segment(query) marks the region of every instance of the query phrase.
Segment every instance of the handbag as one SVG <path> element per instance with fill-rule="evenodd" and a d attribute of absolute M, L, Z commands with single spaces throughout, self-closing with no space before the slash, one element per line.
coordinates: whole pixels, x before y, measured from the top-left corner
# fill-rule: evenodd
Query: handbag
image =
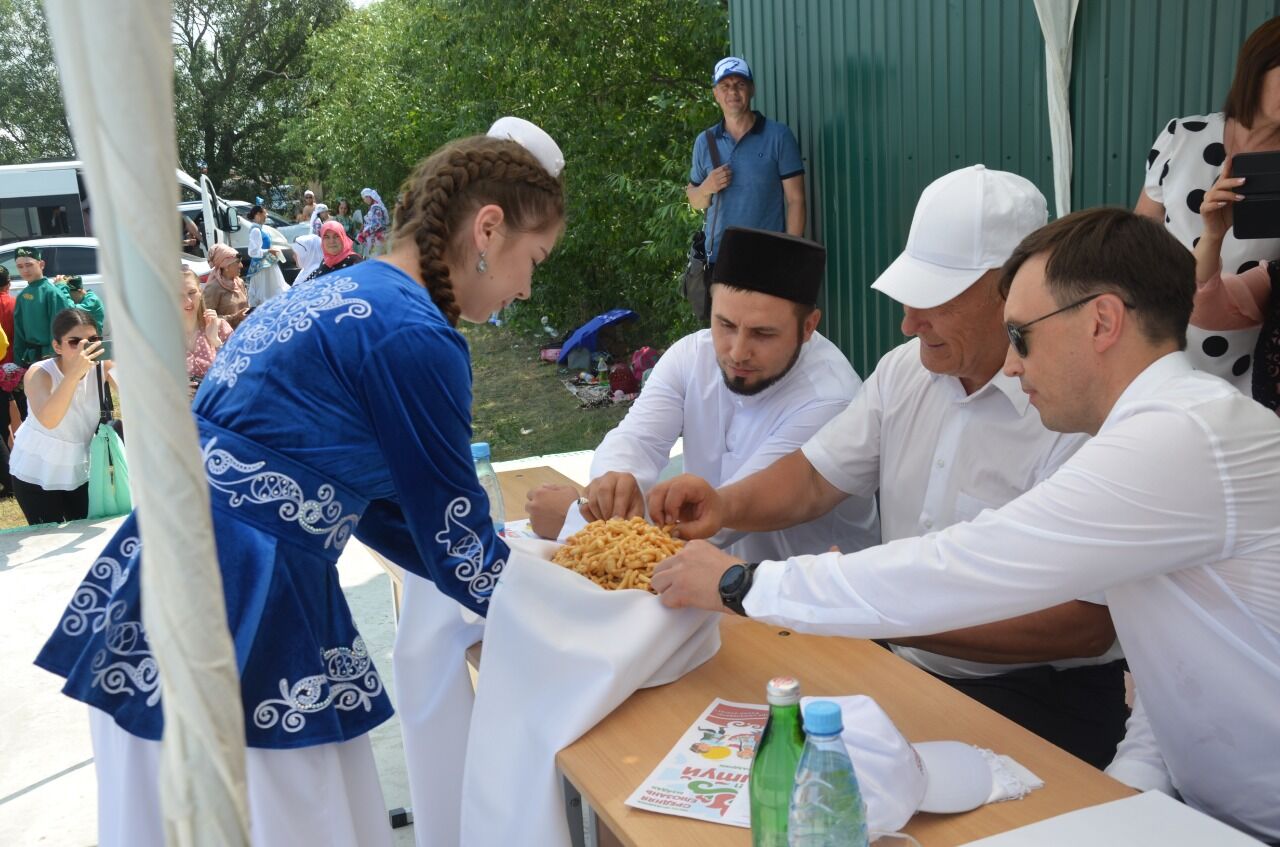
<path fill-rule="evenodd" d="M 700 228 L 693 233 L 686 269 L 681 280 L 681 293 L 699 320 L 706 322 L 710 320 L 710 306 L 711 266 L 706 259 L 710 251 L 705 242 L 706 236 L 704 230 Z M 713 128 L 708 128 L 705 133 L 713 170 L 721 165 Z M 713 195 L 709 212 L 711 216 L 709 231 L 714 233 L 716 216 L 719 204 Z"/>
<path fill-rule="evenodd" d="M 98 364 L 96 369 L 100 408 L 99 424 L 90 445 L 89 507 L 88 514 L 89 519 L 105 518 L 129 513 L 132 509 L 129 473 L 124 451 L 122 422 L 114 418 L 110 393 L 105 383 L 102 365 Z"/>

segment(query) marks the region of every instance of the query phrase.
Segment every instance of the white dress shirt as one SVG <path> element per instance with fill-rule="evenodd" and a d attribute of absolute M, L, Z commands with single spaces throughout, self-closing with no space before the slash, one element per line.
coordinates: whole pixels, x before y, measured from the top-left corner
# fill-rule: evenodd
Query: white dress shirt
<path fill-rule="evenodd" d="M 1001 507 L 1049 476 L 1088 439 L 1084 434 L 1059 434 L 1046 429 L 1016 379 L 1000 374 L 969 396 L 958 378 L 932 373 L 921 363 L 917 338 L 886 353 L 853 402 L 802 448 L 807 459 L 829 483 L 848 494 L 867 498 L 878 490 L 883 542 L 926 534 L 978 516 L 983 510 Z M 914 648 L 891 645 L 895 653 L 932 673 L 954 678 L 979 678 L 1006 673 L 1035 664 L 990 664 L 954 658 Z M 1116 644 L 1105 655 L 1052 662 L 1058 668 L 1109 662 L 1121 657 Z"/>
<path fill-rule="evenodd" d="M 1173 786 L 1188 804 L 1267 840 L 1280 839 L 1280 529 L 1280 418 L 1216 377 L 1192 371 L 1185 354 L 1175 353 L 1154 362 L 1126 388 L 1098 432 L 1050 478 L 1003 507 L 926 537 L 902 539 L 858 554 L 809 556 L 761 564 L 744 605 L 751 616 L 799 630 L 862 637 L 893 637 L 932 633 L 1007 618 L 1103 590 L 1142 699 L 1109 772 L 1140 787 Z"/>
<path fill-rule="evenodd" d="M 753 397 L 736 394 L 726 386 L 715 353 L 710 330 L 702 330 L 678 340 L 659 360 L 635 405 L 596 449 L 591 470 L 592 480 L 612 470 L 632 473 L 646 493 L 657 481 L 676 439 L 683 435 L 684 470 L 720 488 L 764 468 L 801 447 L 818 430 L 846 407 L 862 383 L 841 351 L 816 331 L 804 345 L 797 363 L 783 379 Z M 781 531 L 717 535 L 714 541 L 745 560 L 753 562 L 824 551 L 835 545 L 852 552 L 879 543 L 880 535 L 874 498 L 870 495 L 849 499 L 839 508 L 817 520 Z"/>

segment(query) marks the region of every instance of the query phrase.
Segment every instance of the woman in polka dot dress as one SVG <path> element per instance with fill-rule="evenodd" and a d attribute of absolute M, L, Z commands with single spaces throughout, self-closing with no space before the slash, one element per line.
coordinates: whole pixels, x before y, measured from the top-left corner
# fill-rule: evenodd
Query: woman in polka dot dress
<path fill-rule="evenodd" d="M 1229 156 L 1247 152 L 1280 150 L 1280 18 L 1274 18 L 1253 31 L 1241 49 L 1233 82 L 1223 112 L 1181 117 L 1167 122 L 1148 155 L 1146 179 L 1135 211 L 1164 222 L 1171 233 L 1193 251 L 1206 229 L 1200 213 L 1206 194 L 1218 184 Z M 1188 352 L 1196 367 L 1230 381 L 1246 394 L 1252 393 L 1252 367 L 1266 310 L 1271 307 L 1265 297 L 1259 308 L 1223 308 L 1223 298 L 1240 289 L 1231 279 L 1280 257 L 1280 239 L 1236 239 L 1229 229 L 1220 241 L 1221 272 L 1228 286 L 1206 280 L 1199 287 L 1188 333 Z"/>

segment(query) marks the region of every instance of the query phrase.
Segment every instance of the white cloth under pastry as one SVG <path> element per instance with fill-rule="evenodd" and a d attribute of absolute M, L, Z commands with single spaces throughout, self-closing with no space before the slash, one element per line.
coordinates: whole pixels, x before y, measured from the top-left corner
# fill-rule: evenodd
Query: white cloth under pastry
<path fill-rule="evenodd" d="M 655 595 L 636 590 L 607 591 L 574 572 L 545 561 L 558 545 L 552 542 L 511 539 L 512 556 L 492 596 L 485 631 L 484 648 L 468 742 L 464 782 L 461 843 L 470 847 L 507 847 L 518 844 L 566 847 L 570 842 L 555 757 L 559 750 L 573 742 L 640 688 L 669 683 L 709 660 L 719 648 L 719 614 L 693 609 L 667 610 Z"/>

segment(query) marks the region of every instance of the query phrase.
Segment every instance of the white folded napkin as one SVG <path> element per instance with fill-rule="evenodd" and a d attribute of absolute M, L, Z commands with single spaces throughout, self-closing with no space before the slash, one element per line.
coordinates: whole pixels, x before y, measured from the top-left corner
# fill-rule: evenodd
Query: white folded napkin
<path fill-rule="evenodd" d="M 991 802 L 1019 798 L 1044 784 L 1038 777 L 1009 757 L 956 741 L 909 743 L 876 701 L 868 696 L 859 695 L 836 697 L 803 697 L 802 708 L 817 699 L 835 702 L 841 709 L 844 728 L 840 737 L 848 750 L 867 810 L 868 829 L 873 832 L 890 833 L 901 829 L 917 811 L 952 813 L 967 811 Z"/>

